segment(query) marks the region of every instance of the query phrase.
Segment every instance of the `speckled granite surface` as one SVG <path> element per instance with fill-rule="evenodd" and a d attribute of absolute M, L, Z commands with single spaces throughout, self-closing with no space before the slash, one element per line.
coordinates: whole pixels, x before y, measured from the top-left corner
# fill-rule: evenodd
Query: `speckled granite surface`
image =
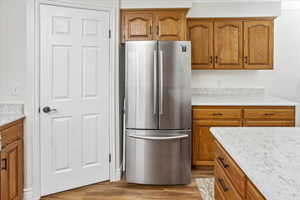
<path fill-rule="evenodd" d="M 268 200 L 300 200 L 300 128 L 294 128 L 280 127 L 268 128 L 264 127 L 258 128 L 254 127 L 248 128 L 231 128 L 211 128 L 211 131 L 216 138 L 223 146 L 241 168 L 244 172 L 260 191 Z"/>

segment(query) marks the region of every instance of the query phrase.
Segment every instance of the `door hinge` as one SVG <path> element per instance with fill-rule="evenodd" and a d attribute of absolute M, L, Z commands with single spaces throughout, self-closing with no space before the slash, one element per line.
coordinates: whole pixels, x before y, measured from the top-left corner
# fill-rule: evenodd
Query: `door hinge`
<path fill-rule="evenodd" d="M 109 30 L 109 38 L 111 38 L 111 30 Z"/>
<path fill-rule="evenodd" d="M 111 162 L 111 154 L 109 154 L 109 162 Z"/>

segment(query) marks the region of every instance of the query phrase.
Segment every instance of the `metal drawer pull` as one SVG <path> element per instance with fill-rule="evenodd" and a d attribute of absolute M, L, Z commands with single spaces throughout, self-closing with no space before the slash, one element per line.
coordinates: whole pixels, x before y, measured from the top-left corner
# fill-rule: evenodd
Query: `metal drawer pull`
<path fill-rule="evenodd" d="M 218 157 L 218 159 L 224 168 L 228 168 L 229 166 L 229 165 L 225 163 L 225 159 L 221 157 Z"/>
<path fill-rule="evenodd" d="M 211 115 L 216 116 L 222 116 L 224 114 L 220 113 L 214 113 Z"/>
<path fill-rule="evenodd" d="M 167 135 L 167 137 L 163 137 L 149 136 L 141 136 L 133 134 L 130 134 L 127 136 L 138 139 L 151 140 L 171 140 L 182 139 L 187 138 L 190 136 L 188 135 L 181 135 L 168 137 Z"/>
<path fill-rule="evenodd" d="M 221 178 L 218 178 L 218 182 L 219 182 L 221 186 L 223 191 L 226 192 L 230 189 L 225 185 L 225 181 Z"/>
<path fill-rule="evenodd" d="M 210 56 L 210 63 L 213 64 L 213 56 Z"/>
<path fill-rule="evenodd" d="M 0 169 L 4 170 L 7 170 L 7 159 L 6 158 L 1 160 L 3 161 L 1 162 L 4 162 L 4 166 Z"/>
<path fill-rule="evenodd" d="M 268 116 L 274 116 L 276 114 L 272 113 L 266 113 L 263 115 Z"/>
<path fill-rule="evenodd" d="M 248 57 L 246 55 L 244 58 L 244 61 L 247 65 L 248 61 Z"/>

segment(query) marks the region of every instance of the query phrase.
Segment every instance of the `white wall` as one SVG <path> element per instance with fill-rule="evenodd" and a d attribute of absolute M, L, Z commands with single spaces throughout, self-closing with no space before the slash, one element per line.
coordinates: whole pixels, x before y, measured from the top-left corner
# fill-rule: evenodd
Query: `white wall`
<path fill-rule="evenodd" d="M 25 87 L 25 81 L 26 53 L 25 49 L 26 47 L 26 15 L 25 4 L 24 0 L 0 0 L 0 45 L 0 101 L 24 101 L 25 93 L 24 91 Z"/>
<path fill-rule="evenodd" d="M 188 17 L 193 18 L 201 17 L 205 18 L 214 17 L 248 17 L 267 16 L 265 17 L 272 16 L 279 16 L 281 11 L 281 1 L 274 0 L 272 1 L 247 1 L 249 2 L 241 1 L 222 1 L 218 2 L 214 1 L 206 1 L 204 2 L 200 0 L 196 1 L 194 0 L 192 7 L 189 11 L 187 15 Z"/>
<path fill-rule="evenodd" d="M 192 7 L 192 1 L 194 0 L 120 0 L 120 8 L 124 8 L 122 9 L 129 8 L 188 8 Z"/>

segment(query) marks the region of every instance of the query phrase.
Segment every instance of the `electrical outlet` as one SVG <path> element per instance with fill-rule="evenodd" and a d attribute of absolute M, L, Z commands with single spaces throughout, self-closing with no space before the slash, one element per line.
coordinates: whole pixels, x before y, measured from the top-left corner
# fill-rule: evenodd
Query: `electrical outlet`
<path fill-rule="evenodd" d="M 20 88 L 21 87 L 17 86 L 13 88 L 12 92 L 12 96 L 19 96 L 20 92 Z"/>

